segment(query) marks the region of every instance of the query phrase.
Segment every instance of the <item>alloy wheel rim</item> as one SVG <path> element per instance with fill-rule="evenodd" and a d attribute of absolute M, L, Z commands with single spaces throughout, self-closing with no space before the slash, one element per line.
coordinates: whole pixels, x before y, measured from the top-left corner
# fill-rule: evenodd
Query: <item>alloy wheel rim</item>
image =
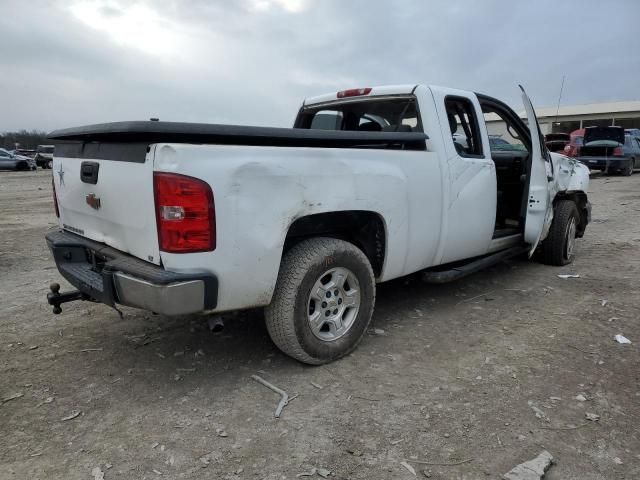
<path fill-rule="evenodd" d="M 344 336 L 351 328 L 355 322 L 361 305 L 361 297 L 360 286 L 357 278 L 349 269 L 342 267 L 337 267 L 325 271 L 316 281 L 310 291 L 307 306 L 307 317 L 310 328 L 315 337 L 323 341 L 332 342 Z"/>

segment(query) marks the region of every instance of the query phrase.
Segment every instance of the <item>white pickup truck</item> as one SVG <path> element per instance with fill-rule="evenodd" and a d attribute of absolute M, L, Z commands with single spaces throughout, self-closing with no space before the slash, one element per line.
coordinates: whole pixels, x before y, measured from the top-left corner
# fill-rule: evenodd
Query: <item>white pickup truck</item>
<path fill-rule="evenodd" d="M 587 194 L 589 170 L 572 159 L 546 150 L 531 103 L 523 90 L 523 96 L 529 127 L 503 102 L 481 94 L 433 86 L 409 85 L 347 90 L 304 100 L 292 129 L 158 122 L 122 122 L 59 130 L 49 136 L 56 143 L 53 164 L 54 199 L 60 227 L 45 235 L 59 271 L 78 290 L 62 293 L 58 284 L 53 284 L 47 300 L 59 314 L 62 303 L 75 300 L 98 301 L 117 308 L 118 303 L 167 315 L 221 312 L 263 306 L 270 337 L 283 352 L 309 365 L 329 362 L 352 351 L 365 333 L 374 309 L 376 284 L 420 271 L 425 281 L 445 283 L 509 257 L 529 253 L 554 266 L 572 262 L 576 238 L 582 236 L 591 217 Z M 508 133 L 498 139 L 488 135 L 484 117 L 495 113 L 506 123 Z"/>

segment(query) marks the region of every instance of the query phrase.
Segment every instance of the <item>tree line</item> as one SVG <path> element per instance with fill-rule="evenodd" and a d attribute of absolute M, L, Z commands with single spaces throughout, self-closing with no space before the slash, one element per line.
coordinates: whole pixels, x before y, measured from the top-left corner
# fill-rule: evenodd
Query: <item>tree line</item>
<path fill-rule="evenodd" d="M 26 129 L 14 132 L 0 132 L 0 147 L 4 148 L 8 150 L 12 150 L 16 148 L 16 144 L 19 144 L 18 148 L 25 149 L 35 149 L 38 145 L 51 143 L 46 138 L 48 132 L 36 130 L 27 131 Z"/>

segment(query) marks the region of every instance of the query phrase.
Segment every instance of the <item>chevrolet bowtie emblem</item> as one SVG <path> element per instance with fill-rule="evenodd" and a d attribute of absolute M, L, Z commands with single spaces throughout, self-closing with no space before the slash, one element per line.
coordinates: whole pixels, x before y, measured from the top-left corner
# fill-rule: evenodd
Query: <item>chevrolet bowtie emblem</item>
<path fill-rule="evenodd" d="M 94 194 L 92 193 L 86 196 L 86 203 L 91 207 L 96 210 L 99 210 L 101 207 L 101 199 Z"/>

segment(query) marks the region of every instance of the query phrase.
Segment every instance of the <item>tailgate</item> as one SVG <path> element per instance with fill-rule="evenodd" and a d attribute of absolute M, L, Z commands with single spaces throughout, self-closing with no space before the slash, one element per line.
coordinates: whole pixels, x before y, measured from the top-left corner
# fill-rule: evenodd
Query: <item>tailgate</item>
<path fill-rule="evenodd" d="M 92 240 L 100 242 L 154 264 L 159 264 L 160 260 L 155 213 L 153 183 L 153 149 L 146 143 L 67 142 L 56 145 L 53 164 L 53 176 L 60 214 L 60 224 L 64 229 Z"/>

